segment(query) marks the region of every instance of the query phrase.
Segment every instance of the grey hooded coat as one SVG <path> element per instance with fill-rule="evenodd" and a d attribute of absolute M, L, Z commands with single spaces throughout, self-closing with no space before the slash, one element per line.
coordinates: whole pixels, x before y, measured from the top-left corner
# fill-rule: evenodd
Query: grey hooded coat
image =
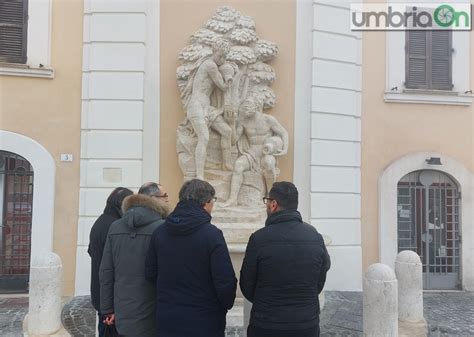
<path fill-rule="evenodd" d="M 123 217 L 112 224 L 109 230 L 99 271 L 100 287 L 100 305 L 102 314 L 114 313 L 116 327 L 119 334 L 125 336 L 150 337 L 156 335 L 155 320 L 155 293 L 154 284 L 147 281 L 144 274 L 146 257 L 152 234 L 157 227 L 163 223 L 168 211 L 166 207 L 153 197 L 138 194 L 127 197 L 123 202 Z"/>

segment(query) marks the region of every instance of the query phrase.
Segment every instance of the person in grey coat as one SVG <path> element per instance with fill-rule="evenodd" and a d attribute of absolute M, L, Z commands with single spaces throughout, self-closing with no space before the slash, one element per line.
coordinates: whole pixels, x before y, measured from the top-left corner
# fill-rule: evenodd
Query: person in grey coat
<path fill-rule="evenodd" d="M 99 271 L 100 287 L 100 312 L 106 316 L 104 323 L 108 325 L 115 324 L 120 336 L 129 337 L 151 337 L 156 335 L 155 320 L 155 293 L 154 284 L 147 281 L 144 274 L 145 262 L 152 234 L 156 228 L 162 224 L 169 211 L 167 206 L 168 196 L 163 186 L 155 183 L 147 183 L 141 187 L 138 194 L 131 195 L 124 199 L 122 208 L 123 212 L 123 217 L 112 224 L 109 230 Z"/>

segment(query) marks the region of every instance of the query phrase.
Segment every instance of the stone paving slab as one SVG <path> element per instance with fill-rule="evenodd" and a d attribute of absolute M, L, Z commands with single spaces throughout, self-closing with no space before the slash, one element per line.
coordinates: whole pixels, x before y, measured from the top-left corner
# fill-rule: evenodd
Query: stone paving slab
<path fill-rule="evenodd" d="M 362 336 L 362 292 L 339 292 L 327 291 L 325 294 L 326 303 L 320 315 L 320 325 L 321 337 L 334 337 L 332 336 L 357 337 Z"/>
<path fill-rule="evenodd" d="M 424 315 L 428 323 L 429 337 L 451 336 L 474 337 L 474 292 L 424 292 Z"/>
<path fill-rule="evenodd" d="M 428 323 L 429 337 L 474 337 L 474 292 L 424 292 L 424 314 Z M 328 291 L 326 295 L 326 305 L 320 314 L 321 337 L 362 337 L 362 292 L 338 292 Z M 64 307 L 62 313 L 62 321 L 64 326 L 73 337 L 95 337 L 95 311 L 91 305 L 89 296 L 73 297 Z M 0 297 L 0 337 L 22 337 L 22 322 L 28 309 L 28 297 L 14 298 L 10 297 L 4 298 Z M 243 337 L 243 331 L 240 327 L 230 327 L 226 332 L 226 337 Z"/>
<path fill-rule="evenodd" d="M 70 333 L 72 337 L 95 337 L 96 311 L 92 306 L 90 300 L 90 296 L 79 296 L 74 298 L 65 305 L 62 312 L 62 323 L 66 330 Z M 238 327 L 232 327 L 227 329 L 226 333 L 226 337 L 243 337 L 243 329 Z"/>
<path fill-rule="evenodd" d="M 0 297 L 0 336 L 5 337 L 23 337 L 23 320 L 28 310 L 28 297 Z"/>

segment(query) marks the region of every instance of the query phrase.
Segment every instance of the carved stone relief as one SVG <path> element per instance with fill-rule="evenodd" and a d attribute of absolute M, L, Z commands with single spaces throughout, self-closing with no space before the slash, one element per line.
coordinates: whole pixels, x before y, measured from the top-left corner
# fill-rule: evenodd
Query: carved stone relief
<path fill-rule="evenodd" d="M 284 127 L 268 112 L 276 103 L 276 97 L 271 87 L 276 77 L 275 70 L 267 63 L 277 56 L 278 48 L 275 43 L 261 39 L 257 35 L 255 22 L 251 17 L 243 15 L 233 8 L 226 6 L 218 8 L 214 14 L 201 29 L 191 35 L 190 44 L 181 51 L 178 57 L 181 64 L 177 70 L 177 80 L 186 117 L 179 125 L 177 131 L 177 149 L 180 167 L 183 172 L 185 180 L 196 178 L 207 180 L 215 187 L 221 208 L 238 207 L 262 208 L 261 197 L 265 195 L 279 174 L 278 157 L 285 155 L 288 149 L 288 134 Z"/>

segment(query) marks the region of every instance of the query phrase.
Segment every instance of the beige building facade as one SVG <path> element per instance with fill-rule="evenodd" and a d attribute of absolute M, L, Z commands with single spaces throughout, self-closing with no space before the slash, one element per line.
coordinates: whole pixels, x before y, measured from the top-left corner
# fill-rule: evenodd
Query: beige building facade
<path fill-rule="evenodd" d="M 6 62 L 0 63 L 0 153 L 8 164 L 1 170 L 3 249 L 14 241 L 8 231 L 15 207 L 26 214 L 17 215 L 17 222 L 31 227 L 31 255 L 51 250 L 59 254 L 64 265 L 63 295 L 85 295 L 89 293 L 90 259 L 87 253 L 90 228 L 103 209 L 107 196 L 115 187 L 124 186 L 136 191 L 143 182 L 158 181 L 167 186 L 173 205 L 183 179 L 176 151 L 176 128 L 185 116 L 176 81 L 179 53 L 189 42 L 190 36 L 205 24 L 219 6 L 229 6 L 254 19 L 259 37 L 277 43 L 279 54 L 271 63 L 278 77 L 272 86 L 278 102 L 270 111 L 288 131 L 290 142 L 288 154 L 279 161 L 280 179 L 294 181 L 300 192 L 300 210 L 304 219 L 327 236 L 333 264 L 328 277 L 327 290 L 362 290 L 362 274 L 371 263 L 382 262 L 392 266 L 398 250 L 411 248 L 425 257 L 426 288 L 474 289 L 472 204 L 473 145 L 472 90 L 474 83 L 472 57 L 474 38 L 473 32 L 453 32 L 451 66 L 452 90 L 410 89 L 405 86 L 405 32 L 362 32 L 350 30 L 350 2 L 306 1 L 170 1 L 60 0 L 38 1 L 29 0 L 27 67 Z M 19 176 L 21 200 L 11 199 L 13 180 L 9 176 Z M 15 169 L 31 163 L 27 177 Z M 237 273 L 241 255 L 232 253 Z M 0 280 L 11 278 L 5 268 L 0 274 Z M 19 290 L 8 289 L 6 280 L 4 292 Z"/>
<path fill-rule="evenodd" d="M 451 74 L 452 86 L 451 90 L 419 89 L 408 89 L 406 48 L 410 48 L 406 32 L 363 32 L 363 46 L 362 171 L 362 207 L 363 269 L 379 261 L 393 266 L 396 253 L 404 247 L 417 251 L 424 263 L 425 288 L 473 289 L 473 266 L 472 182 L 474 150 L 472 142 L 473 122 L 472 90 L 474 86 L 473 67 L 473 52 L 474 34 L 470 31 L 453 31 L 451 37 L 450 61 L 442 64 Z"/>
<path fill-rule="evenodd" d="M 77 219 L 79 196 L 80 118 L 82 50 L 82 1 L 54 1 L 30 2 L 28 10 L 30 19 L 27 50 L 28 58 L 25 66 L 19 66 L 9 63 L 1 63 L 0 68 L 0 147 L 2 158 L 2 254 L 2 269 L 0 273 L 6 287 L 3 291 L 9 291 L 8 285 L 14 274 L 25 275 L 29 262 L 15 259 L 30 252 L 22 246 L 31 244 L 31 255 L 39 254 L 43 251 L 54 251 L 62 258 L 64 270 L 63 289 L 64 295 L 72 295 L 74 291 L 75 269 L 75 253 L 71 249 L 77 241 Z M 20 156 L 32 165 L 33 176 L 31 182 L 21 178 L 22 170 L 28 165 L 17 158 L 8 158 L 11 153 Z M 74 158 L 72 162 L 61 162 L 61 154 L 68 154 Z M 31 229 L 26 228 L 25 217 L 32 223 Z M 27 195 L 33 193 L 32 199 Z"/>

